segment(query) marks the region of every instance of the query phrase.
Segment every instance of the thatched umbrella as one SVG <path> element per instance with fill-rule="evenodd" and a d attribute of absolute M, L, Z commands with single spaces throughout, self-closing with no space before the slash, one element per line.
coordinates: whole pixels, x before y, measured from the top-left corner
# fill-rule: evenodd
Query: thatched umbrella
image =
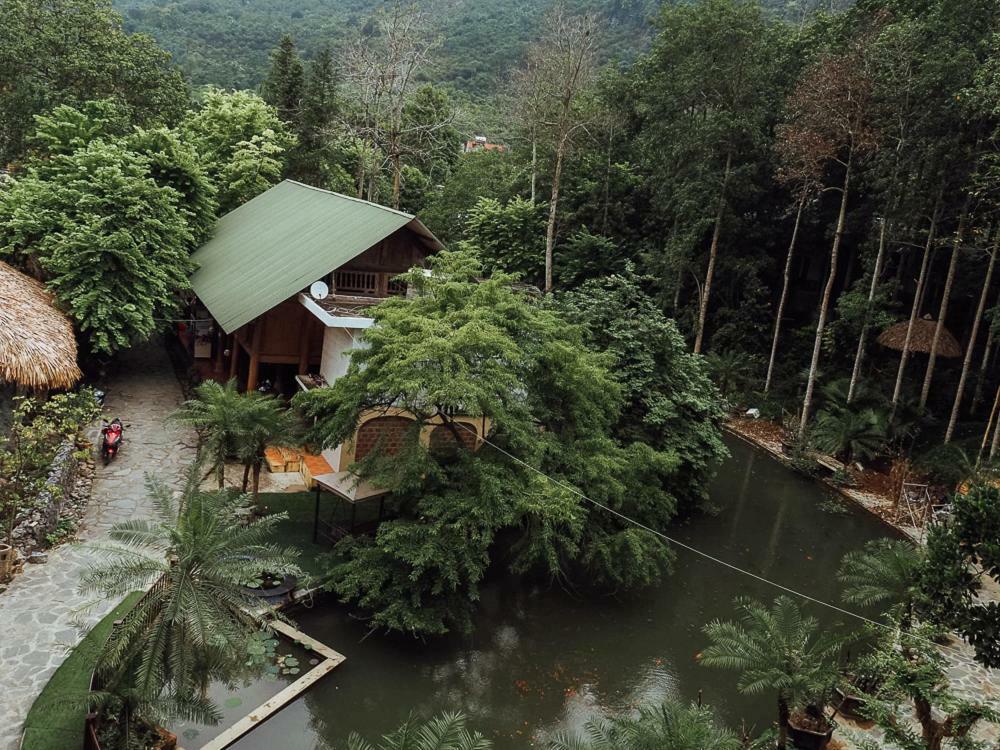
<path fill-rule="evenodd" d="M 928 316 L 914 321 L 909 347 L 910 352 L 930 353 L 937 323 Z M 899 351 L 903 350 L 906 339 L 909 321 L 902 321 L 887 328 L 878 336 L 877 341 L 884 346 Z M 937 356 L 941 357 L 954 358 L 961 356 L 962 350 L 957 340 L 946 328 L 942 328 L 937 347 Z"/>
<path fill-rule="evenodd" d="M 54 305 L 52 297 L 42 284 L 0 261 L 0 380 L 35 389 L 64 389 L 73 386 L 82 375 L 77 363 L 77 348 L 71 323 Z"/>

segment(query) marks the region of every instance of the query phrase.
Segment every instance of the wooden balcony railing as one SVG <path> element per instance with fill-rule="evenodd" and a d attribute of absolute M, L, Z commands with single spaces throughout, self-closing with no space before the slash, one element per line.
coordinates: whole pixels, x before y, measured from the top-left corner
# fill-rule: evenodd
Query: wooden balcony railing
<path fill-rule="evenodd" d="M 334 273 L 333 293 L 338 295 L 381 298 L 397 295 L 402 296 L 406 294 L 406 282 L 395 280 L 396 273 L 384 272 L 349 270 L 339 270 Z"/>

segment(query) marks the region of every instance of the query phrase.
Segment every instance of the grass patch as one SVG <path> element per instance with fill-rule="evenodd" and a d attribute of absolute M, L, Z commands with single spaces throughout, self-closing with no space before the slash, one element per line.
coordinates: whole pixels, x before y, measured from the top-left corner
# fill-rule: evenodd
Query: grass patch
<path fill-rule="evenodd" d="M 320 562 L 319 556 L 331 552 L 330 545 L 323 543 L 313 543 L 313 532 L 315 512 L 315 492 L 299 492 L 297 493 L 260 493 L 258 502 L 272 513 L 285 512 L 290 516 L 276 526 L 277 536 L 274 541 L 280 545 L 294 547 L 300 551 L 298 565 L 315 580 L 321 578 L 329 565 Z M 329 513 L 330 504 L 335 501 L 328 495 L 324 495 L 321 512 Z"/>
<path fill-rule="evenodd" d="M 77 646 L 71 652 L 52 676 L 32 706 L 26 718 L 22 750 L 62 750 L 81 746 L 83 740 L 84 722 L 87 711 L 86 697 L 89 692 L 91 677 L 98 657 L 111 632 L 113 622 L 133 607 L 142 592 L 134 592 L 126 597 L 120 604 L 96 624 Z"/>

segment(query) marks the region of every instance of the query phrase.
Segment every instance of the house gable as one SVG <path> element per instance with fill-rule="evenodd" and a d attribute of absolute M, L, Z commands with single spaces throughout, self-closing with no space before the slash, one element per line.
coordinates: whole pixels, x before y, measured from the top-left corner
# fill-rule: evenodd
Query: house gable
<path fill-rule="evenodd" d="M 194 292 L 226 333 L 230 333 L 294 295 L 315 281 L 380 245 L 398 244 L 404 234 L 411 245 L 430 252 L 442 248 L 440 242 L 412 215 L 372 203 L 286 180 L 220 218 L 213 237 L 192 256 L 198 267 L 190 279 Z"/>

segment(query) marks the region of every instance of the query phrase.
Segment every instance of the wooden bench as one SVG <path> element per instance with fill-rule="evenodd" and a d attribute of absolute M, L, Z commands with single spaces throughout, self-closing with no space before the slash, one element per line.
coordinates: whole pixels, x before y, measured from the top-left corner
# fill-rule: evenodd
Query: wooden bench
<path fill-rule="evenodd" d="M 845 464 L 830 456 L 814 452 L 812 455 L 813 458 L 820 467 L 826 469 L 832 473 L 845 472 L 847 468 Z"/>

